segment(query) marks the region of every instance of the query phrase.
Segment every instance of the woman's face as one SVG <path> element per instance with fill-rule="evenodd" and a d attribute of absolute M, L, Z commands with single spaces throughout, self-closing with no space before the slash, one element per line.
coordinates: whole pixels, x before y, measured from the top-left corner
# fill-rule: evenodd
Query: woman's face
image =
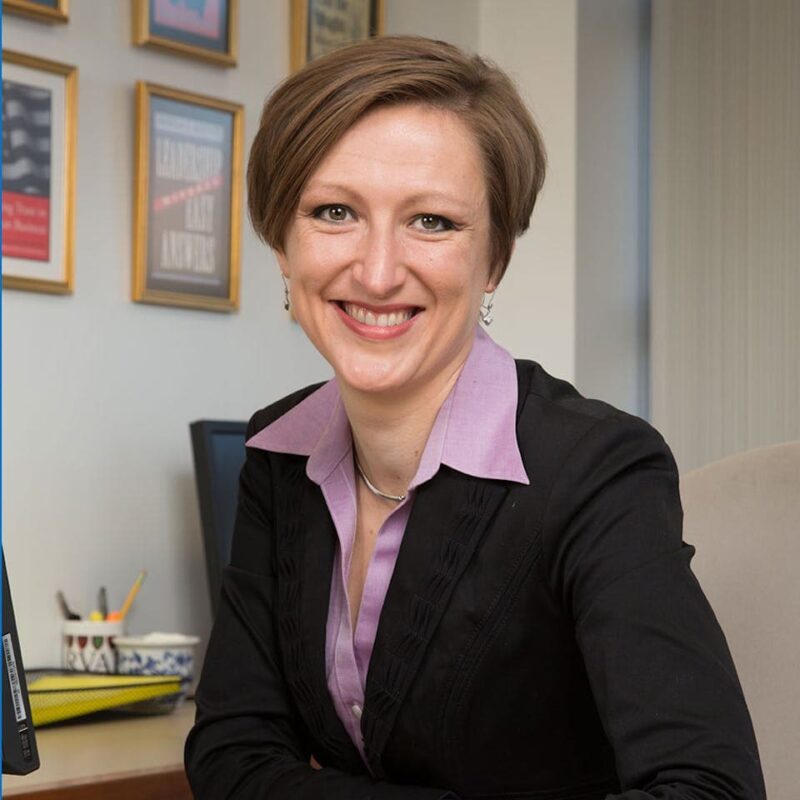
<path fill-rule="evenodd" d="M 332 366 L 340 382 L 355 391 L 402 394 L 449 382 L 469 353 L 483 292 L 491 290 L 489 208 L 481 155 L 471 131 L 452 113 L 417 104 L 381 107 L 365 116 L 341 138 L 308 181 L 278 258 L 283 273 L 289 280 L 293 313 L 313 343 Z"/>

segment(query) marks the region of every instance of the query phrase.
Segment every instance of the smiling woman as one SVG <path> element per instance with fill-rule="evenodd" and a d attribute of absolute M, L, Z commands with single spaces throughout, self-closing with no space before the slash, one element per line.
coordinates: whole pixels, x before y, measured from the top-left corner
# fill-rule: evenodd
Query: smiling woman
<path fill-rule="evenodd" d="M 420 799 L 437 798 L 759 800 L 765 791 L 749 717 L 723 636 L 688 565 L 694 550 L 682 542 L 677 473 L 670 451 L 657 433 L 644 422 L 580 394 L 530 361 L 516 361 L 479 329 L 483 299 L 502 280 L 516 237 L 525 231 L 545 174 L 540 135 L 508 77 L 490 63 L 443 43 L 410 37 L 376 38 L 323 56 L 288 79 L 268 100 L 251 153 L 248 173 L 251 220 L 277 256 L 298 322 L 335 371 L 334 381 L 301 390 L 255 414 L 250 424 L 232 554 L 197 696 L 198 719 L 186 745 L 187 769 L 196 798 Z"/>

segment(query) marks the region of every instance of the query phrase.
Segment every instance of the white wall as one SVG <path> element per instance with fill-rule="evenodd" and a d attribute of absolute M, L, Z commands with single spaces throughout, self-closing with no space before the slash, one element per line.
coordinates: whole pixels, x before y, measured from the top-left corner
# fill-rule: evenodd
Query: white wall
<path fill-rule="evenodd" d="M 450 42 L 471 52 L 478 50 L 480 41 L 480 15 L 479 11 L 482 0 L 438 0 L 434 3 L 429 0 L 386 0 L 385 15 L 385 29 L 387 34 L 406 35 L 419 35 Z"/>
<path fill-rule="evenodd" d="M 188 426 L 197 418 L 246 419 L 253 411 L 294 388 L 328 376 L 330 371 L 283 312 L 280 280 L 272 257 L 243 222 L 241 308 L 237 314 L 224 314 L 133 304 L 130 298 L 135 80 L 143 79 L 244 103 L 247 148 L 251 142 L 265 95 L 285 75 L 288 62 L 288 3 L 282 0 L 243 0 L 239 67 L 227 70 L 130 45 L 130 2 L 72 0 L 68 25 L 52 27 L 3 14 L 4 47 L 78 65 L 78 106 L 76 271 L 74 295 L 61 297 L 7 290 L 3 292 L 3 521 L 4 546 L 27 666 L 58 664 L 60 619 L 54 596 L 58 587 L 84 615 L 95 605 L 98 586 L 107 585 L 113 606 L 119 604 L 140 567 L 148 569 L 148 578 L 129 618 L 132 632 L 160 629 L 205 633 L 210 621 Z"/>
<path fill-rule="evenodd" d="M 514 77 L 543 134 L 548 156 L 548 174 L 527 234 L 519 240 L 506 275 L 496 294 L 492 335 L 517 357 L 538 360 L 548 371 L 568 380 L 575 379 L 576 179 L 577 16 L 577 0 L 482 0 L 480 7 L 480 52 L 496 61 Z"/>

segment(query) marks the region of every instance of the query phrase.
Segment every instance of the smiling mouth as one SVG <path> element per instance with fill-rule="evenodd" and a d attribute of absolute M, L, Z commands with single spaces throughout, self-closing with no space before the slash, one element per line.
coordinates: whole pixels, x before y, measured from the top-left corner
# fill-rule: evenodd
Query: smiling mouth
<path fill-rule="evenodd" d="M 376 327 L 389 328 L 401 325 L 409 320 L 418 313 L 421 309 L 417 307 L 409 307 L 383 312 L 377 312 L 356 304 L 345 302 L 338 302 L 339 307 L 351 318 L 364 325 Z"/>

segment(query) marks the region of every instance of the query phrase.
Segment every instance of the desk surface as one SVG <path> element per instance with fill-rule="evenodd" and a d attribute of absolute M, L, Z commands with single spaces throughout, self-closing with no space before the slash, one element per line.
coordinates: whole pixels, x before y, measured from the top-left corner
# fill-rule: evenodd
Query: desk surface
<path fill-rule="evenodd" d="M 183 771 L 183 745 L 194 718 L 194 703 L 188 702 L 173 713 L 166 715 L 119 718 L 42 728 L 36 732 L 41 765 L 40 769 L 26 776 L 3 775 L 3 797 L 24 796 L 33 792 L 50 797 L 49 792 L 111 781 L 138 780 L 152 775 L 182 777 L 173 775 Z M 71 792 L 63 791 L 64 796 L 72 796 Z"/>

